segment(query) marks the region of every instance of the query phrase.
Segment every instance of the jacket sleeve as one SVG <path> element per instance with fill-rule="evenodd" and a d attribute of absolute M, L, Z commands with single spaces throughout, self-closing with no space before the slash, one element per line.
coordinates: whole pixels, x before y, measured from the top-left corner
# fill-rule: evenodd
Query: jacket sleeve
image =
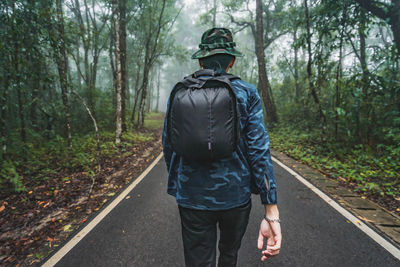
<path fill-rule="evenodd" d="M 249 162 L 251 168 L 252 178 L 260 194 L 262 204 L 277 204 L 277 198 L 276 181 L 274 175 L 270 151 L 269 137 L 264 122 L 262 104 L 260 97 L 256 89 L 254 93 L 251 95 L 248 108 L 248 113 L 249 115 L 245 131 L 248 150 Z"/>
<path fill-rule="evenodd" d="M 170 171 L 170 164 L 173 151 L 169 140 L 168 137 L 167 133 L 168 115 L 169 108 L 170 102 L 170 97 L 168 100 L 166 113 L 164 121 L 164 125 L 162 137 L 162 142 L 164 158 L 166 163 L 168 172 Z"/>

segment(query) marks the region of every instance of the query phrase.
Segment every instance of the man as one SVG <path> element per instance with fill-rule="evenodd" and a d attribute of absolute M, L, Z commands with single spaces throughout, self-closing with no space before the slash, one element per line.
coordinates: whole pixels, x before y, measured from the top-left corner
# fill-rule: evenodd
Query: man
<path fill-rule="evenodd" d="M 217 224 L 220 231 L 220 235 L 218 247 L 220 252 L 217 266 L 236 266 L 238 251 L 247 226 L 251 205 L 251 193 L 259 193 L 265 208 L 265 217 L 261 220 L 258 242 L 258 247 L 262 252 L 262 261 L 279 254 L 281 243 L 281 232 L 276 193 L 276 185 L 269 148 L 269 139 L 264 123 L 262 105 L 259 94 L 254 86 L 239 79 L 233 79 L 231 84 L 236 96 L 239 116 L 240 139 L 235 151 L 231 157 L 215 161 L 207 164 L 189 161 L 173 151 L 167 132 L 168 114 L 171 98 L 168 103 L 163 135 L 163 151 L 169 175 L 167 192 L 175 197 L 179 208 L 181 221 L 185 260 L 186 266 L 216 266 Z M 228 70 L 233 67 L 236 57 L 243 56 L 235 47 L 231 32 L 224 28 L 212 28 L 204 33 L 201 39 L 200 50 L 193 54 L 192 58 L 199 60 L 200 66 L 204 69 L 212 69 L 222 75 L 226 75 Z M 266 249 L 263 250 L 264 238 L 267 239 Z"/>

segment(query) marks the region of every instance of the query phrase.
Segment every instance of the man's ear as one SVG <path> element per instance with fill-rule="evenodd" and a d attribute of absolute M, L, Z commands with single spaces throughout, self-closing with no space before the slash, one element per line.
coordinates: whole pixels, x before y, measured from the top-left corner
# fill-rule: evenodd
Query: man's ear
<path fill-rule="evenodd" d="M 235 63 L 236 58 L 234 57 L 229 64 L 227 69 L 229 69 L 233 67 Z"/>

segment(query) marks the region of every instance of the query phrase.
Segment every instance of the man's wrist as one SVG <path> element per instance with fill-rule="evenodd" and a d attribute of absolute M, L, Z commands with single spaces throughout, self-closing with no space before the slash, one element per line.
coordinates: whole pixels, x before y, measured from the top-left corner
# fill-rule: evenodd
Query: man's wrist
<path fill-rule="evenodd" d="M 266 204 L 265 207 L 265 217 L 266 217 L 270 219 L 279 219 L 279 212 L 278 208 L 276 204 Z"/>
<path fill-rule="evenodd" d="M 279 223 L 282 221 L 278 218 L 273 218 L 273 219 L 266 216 L 268 215 L 264 215 L 264 219 L 268 222 L 275 222 Z"/>

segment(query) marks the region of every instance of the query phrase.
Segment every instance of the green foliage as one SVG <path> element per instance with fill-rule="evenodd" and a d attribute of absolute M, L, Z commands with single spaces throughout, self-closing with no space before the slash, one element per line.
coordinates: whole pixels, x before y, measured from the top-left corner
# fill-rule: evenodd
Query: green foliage
<path fill-rule="evenodd" d="M 159 116 L 160 118 L 161 114 L 159 113 L 152 113 L 148 114 L 146 119 L 145 122 L 145 128 L 152 129 L 158 129 L 163 127 L 163 120 L 160 120 Z"/>
<path fill-rule="evenodd" d="M 270 132 L 271 142 L 271 147 L 277 150 L 285 153 L 291 157 L 325 173 L 331 177 L 345 180 L 349 183 L 354 185 L 356 191 L 367 192 L 375 194 L 386 195 L 395 197 L 400 196 L 400 167 L 399 163 L 400 153 L 399 144 L 391 146 L 381 144 L 379 152 L 376 152 L 367 145 L 358 145 L 352 146 L 332 140 L 323 142 L 320 137 L 320 133 L 314 131 L 307 133 L 288 127 L 276 127 Z"/>
<path fill-rule="evenodd" d="M 94 134 L 73 137 L 72 149 L 67 147 L 67 140 L 60 136 L 56 136 L 55 140 L 49 141 L 39 137 L 26 145 L 24 151 L 25 155 L 23 158 L 21 150 L 10 151 L 7 155 L 9 160 L 2 162 L 0 173 L 0 189 L 10 189 L 15 192 L 23 191 L 27 187 L 38 184 L 61 172 L 76 172 L 83 171 L 91 175 L 95 173 L 97 166 L 97 145 L 96 138 Z M 110 131 L 104 131 L 100 133 L 100 160 L 103 161 L 116 157 L 127 156 L 134 153 L 131 148 L 145 142 L 151 141 L 155 138 L 150 130 L 159 129 L 162 127 L 162 120 L 159 113 L 152 113 L 144 124 L 149 126 L 142 132 L 127 132 L 122 135 L 122 141 L 120 145 L 115 145 L 115 133 Z M 63 181 L 69 180 L 69 177 L 63 177 Z"/>
<path fill-rule="evenodd" d="M 15 192 L 20 192 L 25 190 L 25 189 L 22 183 L 21 178 L 17 171 L 16 167 L 12 161 L 5 161 L 1 163 L 0 176 L 0 190 L 3 188 L 7 188 L 9 184 L 10 184 Z"/>

